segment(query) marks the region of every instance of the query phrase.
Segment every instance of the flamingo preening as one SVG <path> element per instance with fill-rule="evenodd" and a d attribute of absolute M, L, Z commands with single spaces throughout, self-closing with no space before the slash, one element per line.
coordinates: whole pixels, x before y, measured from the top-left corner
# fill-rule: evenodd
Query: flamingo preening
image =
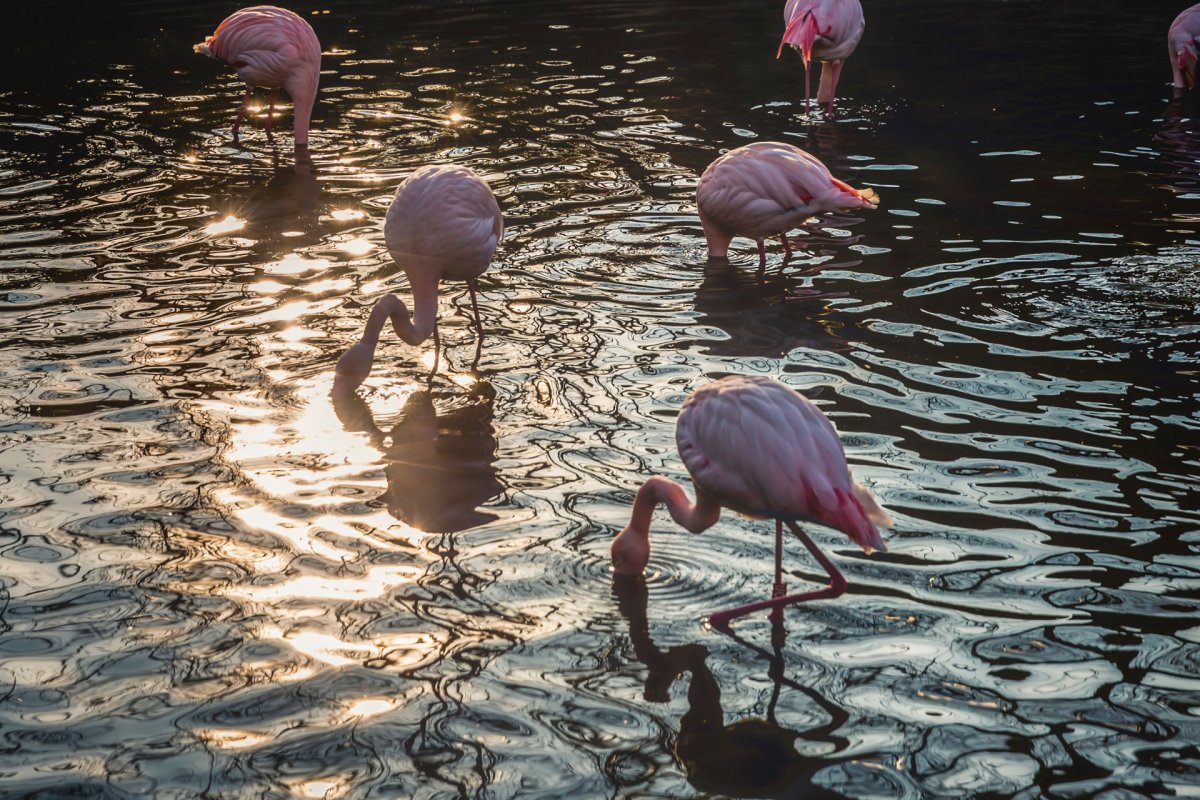
<path fill-rule="evenodd" d="M 807 600 L 836 597 L 848 586 L 839 570 L 796 523 L 801 520 L 815 521 L 842 531 L 868 552 L 887 549 L 875 525 L 891 525 L 891 519 L 868 491 L 852 479 L 838 436 L 831 422 L 811 401 L 774 379 L 758 376 L 729 376 L 695 389 L 685 402 L 677 420 L 676 439 L 680 455 L 694 482 L 696 502 L 690 503 L 681 485 L 660 476 L 650 477 L 637 491 L 630 521 L 612 542 L 611 557 L 616 574 L 640 575 L 649 560 L 649 530 L 653 511 L 659 503 L 665 504 L 675 522 L 696 534 L 717 523 L 723 506 L 747 515 L 776 519 L 775 578 L 772 598 L 712 614 L 708 621 L 715 626 L 726 626 L 730 620 L 763 609 L 771 609 L 771 618 L 780 619 L 783 606 Z M 782 577 L 782 525 L 788 525 L 827 572 L 831 583 L 822 589 L 787 596 Z"/>
<path fill-rule="evenodd" d="M 320 69 L 321 47 L 311 25 L 292 11 L 272 6 L 256 6 L 236 11 L 220 23 L 212 35 L 192 48 L 197 52 L 221 60 L 234 67 L 247 86 L 231 130 L 236 139 L 254 87 L 260 86 L 271 90 L 266 131 L 270 135 L 278 90 L 282 88 L 293 99 L 295 144 L 304 146 L 308 143 L 311 112 L 317 93 Z"/>
<path fill-rule="evenodd" d="M 844 61 L 855 49 L 865 29 L 865 22 L 860 0 L 788 0 L 784 10 L 785 31 L 777 51 L 777 59 L 781 56 L 784 46 L 789 44 L 802 55 L 805 69 L 806 113 L 809 109 L 811 92 L 809 74 L 810 61 L 815 60 L 823 63 L 817 101 L 827 103 L 828 112 L 833 113 L 837 84 Z"/>
<path fill-rule="evenodd" d="M 1168 37 L 1168 49 L 1173 75 L 1173 87 L 1177 89 L 1194 88 L 1196 84 L 1197 40 L 1200 39 L 1200 3 L 1186 9 L 1176 17 L 1169 28 Z"/>
<path fill-rule="evenodd" d="M 429 378 L 436 372 L 440 347 L 437 320 L 439 282 L 444 279 L 465 281 L 469 289 L 479 350 L 483 336 L 476 295 L 478 276 L 485 272 L 503 234 L 503 219 L 497 202 L 488 184 L 468 167 L 433 165 L 419 168 L 400 184 L 387 213 L 383 232 L 390 255 L 405 272 L 413 295 L 412 317 L 401 298 L 387 293 L 372 308 L 363 337 L 340 357 L 336 367 L 337 376 L 358 386 L 370 372 L 380 332 L 389 320 L 395 333 L 405 342 L 414 346 L 434 336 L 435 362 Z"/>
<path fill-rule="evenodd" d="M 701 176 L 696 193 L 698 210 L 705 234 L 710 258 L 726 258 L 732 236 L 739 235 L 754 239 L 758 245 L 760 270 L 766 263 L 764 238 L 779 234 L 788 257 L 792 251 L 785 232 L 801 226 L 811 215 L 827 212 L 877 206 L 879 199 L 874 189 L 855 189 L 834 177 L 820 160 L 795 146 L 777 142 L 756 142 L 732 150 L 713 161 Z"/>

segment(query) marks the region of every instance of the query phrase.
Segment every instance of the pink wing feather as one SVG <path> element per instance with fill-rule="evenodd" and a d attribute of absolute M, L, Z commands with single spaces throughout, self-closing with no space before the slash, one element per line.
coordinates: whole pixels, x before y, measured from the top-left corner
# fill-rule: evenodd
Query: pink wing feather
<path fill-rule="evenodd" d="M 857 190 L 834 178 L 821 161 L 798 147 L 781 142 L 757 142 L 733 150 L 716 159 L 704 172 L 697 187 L 697 203 L 702 213 L 724 230 L 757 239 L 795 228 L 814 214 L 877 205 L 878 197 L 872 189 Z"/>
<path fill-rule="evenodd" d="M 837 433 L 829 419 L 806 398 L 772 378 L 738 376 L 721 379 L 693 392 L 684 405 L 677 423 L 676 442 L 686 467 L 699 487 L 731 509 L 758 516 L 812 519 L 842 531 L 867 550 L 886 548 L 874 524 L 889 525 L 891 520 L 867 490 L 852 480 Z"/>

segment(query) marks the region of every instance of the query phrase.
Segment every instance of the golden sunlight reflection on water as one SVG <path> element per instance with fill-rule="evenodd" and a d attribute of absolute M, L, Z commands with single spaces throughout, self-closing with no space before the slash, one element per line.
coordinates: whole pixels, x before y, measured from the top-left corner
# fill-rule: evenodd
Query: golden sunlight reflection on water
<path fill-rule="evenodd" d="M 207 234 L 212 235 L 220 235 L 239 230 L 245 226 L 246 220 L 237 217 L 232 215 L 228 215 L 220 221 L 209 224 L 204 229 Z"/>
<path fill-rule="evenodd" d="M 309 258 L 299 253 L 293 252 L 276 261 L 267 263 L 263 268 L 268 274 L 281 275 L 298 275 L 310 272 L 329 268 L 330 263 L 327 259 L 319 258 Z"/>

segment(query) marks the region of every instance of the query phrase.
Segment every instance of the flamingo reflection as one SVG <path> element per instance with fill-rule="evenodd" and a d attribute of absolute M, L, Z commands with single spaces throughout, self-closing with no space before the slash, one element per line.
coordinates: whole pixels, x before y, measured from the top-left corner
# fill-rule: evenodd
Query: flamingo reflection
<path fill-rule="evenodd" d="M 685 673 L 692 675 L 687 695 L 689 709 L 681 718 L 674 752 L 690 783 L 701 792 L 735 797 L 802 798 L 809 800 L 842 800 L 846 797 L 814 781 L 818 771 L 850 759 L 798 753 L 796 743 L 820 743 L 820 751 L 835 754 L 848 749 L 848 740 L 836 733 L 848 719 L 847 712 L 808 688 L 785 677 L 780 635 L 772 654 L 732 636 L 770 661 L 769 675 L 774 685 L 765 718 L 745 718 L 725 725 L 720 688 L 706 662 L 709 649 L 695 642 L 662 650 L 650 638 L 647 614 L 648 589 L 643 577 L 615 575 L 613 586 L 620 613 L 627 619 L 635 656 L 648 667 L 644 696 L 651 702 L 667 702 L 670 686 Z M 783 686 L 804 693 L 828 715 L 830 722 L 804 732 L 784 728 L 775 720 L 776 709 Z"/>
<path fill-rule="evenodd" d="M 281 159 L 278 152 L 272 152 L 272 174 L 269 180 L 252 187 L 240 204 L 239 213 L 257 231 L 270 233 L 287 239 L 287 245 L 293 249 L 316 243 L 321 239 L 319 220 L 322 207 L 321 191 L 316 168 L 307 147 L 299 145 L 296 149 L 293 165 L 289 165 Z"/>
<path fill-rule="evenodd" d="M 332 395 L 335 411 L 347 431 L 365 431 L 385 456 L 387 489 L 380 499 L 394 517 L 425 533 L 452 533 L 485 524 L 498 516 L 478 508 L 503 492 L 494 467 L 497 443 L 493 425 L 495 389 L 487 382 L 477 382 L 466 395 L 447 397 L 450 407 L 438 412 L 430 391 L 416 391 L 406 400 L 399 421 L 386 432 L 378 427 L 368 404 L 348 381 L 335 381 Z"/>

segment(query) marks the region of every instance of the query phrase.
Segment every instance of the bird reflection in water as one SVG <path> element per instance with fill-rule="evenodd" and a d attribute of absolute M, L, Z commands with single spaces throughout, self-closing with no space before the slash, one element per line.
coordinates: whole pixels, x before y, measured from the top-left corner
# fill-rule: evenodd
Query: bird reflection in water
<path fill-rule="evenodd" d="M 478 508 L 504 491 L 495 471 L 497 441 L 493 427 L 495 390 L 490 383 L 479 381 L 465 395 L 457 393 L 447 398 L 448 407 L 439 412 L 429 391 L 416 391 L 407 399 L 398 422 L 386 432 L 378 427 L 369 406 L 349 381 L 335 380 L 332 397 L 336 414 L 347 431 L 364 431 L 385 456 L 387 491 L 379 498 L 396 518 L 425 533 L 452 533 L 487 523 L 498 516 Z"/>
<path fill-rule="evenodd" d="M 651 702 L 667 702 L 671 685 L 686 672 L 691 674 L 688 696 L 689 709 L 681 718 L 674 752 L 690 783 L 701 792 L 737 797 L 819 800 L 845 800 L 845 796 L 813 781 L 819 771 L 851 759 L 800 754 L 796 748 L 796 741 L 821 743 L 822 749 L 835 754 L 845 751 L 849 742 L 835 733 L 848 719 L 848 713 L 813 691 L 785 677 L 782 653 L 782 627 L 776 626 L 774 651 L 770 653 L 729 633 L 732 638 L 769 660 L 769 675 L 774 685 L 765 718 L 746 718 L 725 725 L 720 688 L 706 662 L 708 649 L 696 643 L 660 650 L 649 635 L 647 612 L 648 590 L 643 576 L 615 575 L 613 587 L 621 614 L 627 619 L 635 656 L 648 667 L 644 696 Z M 775 720 L 775 711 L 783 686 L 804 693 L 829 716 L 830 722 L 804 732 L 784 728 Z"/>
<path fill-rule="evenodd" d="M 695 294 L 695 308 L 699 315 L 694 328 L 711 327 L 724 332 L 728 339 L 705 338 L 702 344 L 713 354 L 723 356 L 777 358 L 801 347 L 826 350 L 849 346 L 843 329 L 845 324 L 834 311 L 830 301 L 845 294 L 826 292 L 805 284 L 804 273 L 773 271 L 758 275 L 734 268 L 726 259 L 708 259 L 704 266 L 704 277 Z M 818 271 L 828 265 L 817 265 L 812 271 Z M 694 346 L 696 342 L 686 342 L 682 346 Z"/>
<path fill-rule="evenodd" d="M 251 176 L 254 183 L 235 204 L 237 216 L 245 220 L 248 231 L 253 231 L 256 237 L 285 239 L 289 248 L 294 249 L 318 243 L 322 235 L 319 223 L 322 206 L 321 192 L 316 168 L 307 147 L 297 146 L 293 163 L 287 163 L 276 150 L 271 153 L 271 177 L 263 183 L 258 175 Z"/>

